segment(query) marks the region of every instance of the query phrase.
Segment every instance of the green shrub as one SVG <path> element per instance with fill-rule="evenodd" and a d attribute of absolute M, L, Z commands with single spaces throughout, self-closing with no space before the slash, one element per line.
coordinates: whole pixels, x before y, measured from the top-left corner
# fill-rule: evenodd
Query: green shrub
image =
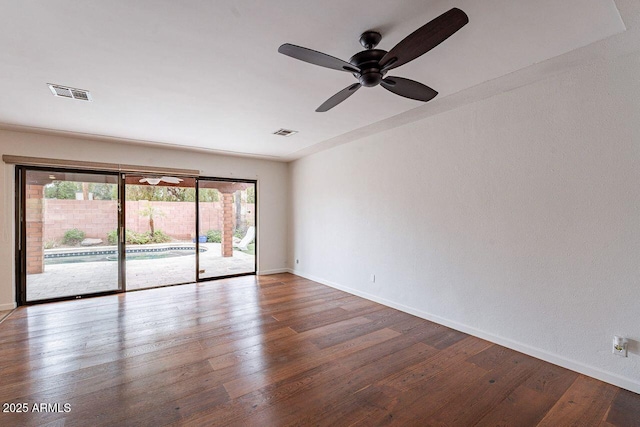
<path fill-rule="evenodd" d="M 152 243 L 163 243 L 171 241 L 171 239 L 167 234 L 160 230 L 155 230 L 153 236 L 149 236 Z"/>
<path fill-rule="evenodd" d="M 85 232 L 82 231 L 76 228 L 68 230 L 67 230 L 64 235 L 63 242 L 64 244 L 71 245 L 76 245 L 80 243 L 85 237 Z"/>
<path fill-rule="evenodd" d="M 150 232 L 138 233 L 134 231 L 128 230 L 126 232 L 126 244 L 145 244 L 150 243 L 151 239 L 150 238 Z"/>
<path fill-rule="evenodd" d="M 115 245 L 118 243 L 118 239 L 117 230 L 112 230 L 107 233 L 107 241 L 109 245 Z"/>
<path fill-rule="evenodd" d="M 234 232 L 234 237 L 241 239 L 246 235 L 247 228 L 245 227 L 238 227 Z"/>
<path fill-rule="evenodd" d="M 206 235 L 207 237 L 207 242 L 212 243 L 221 243 L 222 237 L 221 233 L 222 234 L 220 230 L 216 230 L 210 229 L 212 230 L 207 231 Z"/>
<path fill-rule="evenodd" d="M 54 248 L 58 246 L 57 242 L 54 240 L 49 240 L 44 243 L 44 249 L 50 249 Z"/>
<path fill-rule="evenodd" d="M 138 244 L 161 243 L 165 243 L 171 241 L 171 237 L 167 235 L 167 234 L 160 230 L 155 230 L 153 237 L 150 232 L 146 232 L 140 233 L 130 230 L 126 230 L 126 244 Z M 118 231 L 114 230 L 108 233 L 108 240 L 110 244 L 117 244 L 117 232 Z"/>

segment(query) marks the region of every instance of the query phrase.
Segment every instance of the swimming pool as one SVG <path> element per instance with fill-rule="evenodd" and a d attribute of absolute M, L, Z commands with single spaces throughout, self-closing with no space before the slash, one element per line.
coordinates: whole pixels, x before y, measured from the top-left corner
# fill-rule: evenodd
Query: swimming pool
<path fill-rule="evenodd" d="M 116 249 L 106 249 L 104 250 L 80 250 L 71 252 L 51 253 L 45 253 L 44 258 L 45 265 L 91 262 L 118 261 L 118 253 Z M 149 248 L 130 248 L 126 250 L 126 261 L 156 259 L 195 255 L 195 246 L 165 246 L 167 247 Z M 200 248 L 200 253 L 206 252 L 207 248 Z"/>

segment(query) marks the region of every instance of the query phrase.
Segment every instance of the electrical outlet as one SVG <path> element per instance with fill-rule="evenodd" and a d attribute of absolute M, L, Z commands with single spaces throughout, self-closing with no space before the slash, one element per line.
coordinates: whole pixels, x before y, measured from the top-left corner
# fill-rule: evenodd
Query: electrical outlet
<path fill-rule="evenodd" d="M 612 349 L 612 353 L 619 356 L 624 357 L 628 357 L 628 343 L 627 339 L 619 336 L 614 336 L 613 340 Z"/>
<path fill-rule="evenodd" d="M 375 283 L 375 274 L 371 274 L 370 277 L 370 281 L 373 283 Z"/>
<path fill-rule="evenodd" d="M 295 262 L 297 264 L 299 264 L 299 259 L 296 259 Z"/>

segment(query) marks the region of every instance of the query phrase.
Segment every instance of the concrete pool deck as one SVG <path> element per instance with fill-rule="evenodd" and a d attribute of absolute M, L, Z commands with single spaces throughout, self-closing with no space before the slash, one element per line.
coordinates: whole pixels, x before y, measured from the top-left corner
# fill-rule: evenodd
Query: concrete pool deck
<path fill-rule="evenodd" d="M 99 262 L 85 262 L 45 265 L 44 273 L 27 275 L 27 300 L 31 301 L 99 292 L 112 291 L 118 289 L 118 262 L 101 261 Z M 168 258 L 137 260 L 127 260 L 126 265 L 126 289 L 130 290 L 148 288 L 173 284 L 195 282 L 195 254 Z M 202 278 L 253 272 L 255 267 L 254 256 L 237 250 L 233 250 L 233 257 L 221 257 L 221 243 L 201 243 L 200 248 L 207 248 L 200 255 L 200 269 L 206 271 L 200 274 Z M 168 245 L 166 244 L 137 246 L 135 248 L 156 248 Z M 98 249 L 94 247 L 86 251 Z"/>

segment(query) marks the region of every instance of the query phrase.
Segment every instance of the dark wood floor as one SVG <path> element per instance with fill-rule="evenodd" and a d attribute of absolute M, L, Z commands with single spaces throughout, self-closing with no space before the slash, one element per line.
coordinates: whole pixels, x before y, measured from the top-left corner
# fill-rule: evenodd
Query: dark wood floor
<path fill-rule="evenodd" d="M 229 425 L 284 426 L 288 425 L 367 426 L 379 425 L 524 426 L 640 426 L 640 396 L 616 387 L 450 329 L 289 274 L 258 277 L 253 276 L 97 298 L 20 308 L 0 325 L 0 403 L 27 404 L 29 413 L 0 413 L 0 425 L 94 426 Z M 33 412 L 34 403 L 40 408 L 61 412 Z"/>

